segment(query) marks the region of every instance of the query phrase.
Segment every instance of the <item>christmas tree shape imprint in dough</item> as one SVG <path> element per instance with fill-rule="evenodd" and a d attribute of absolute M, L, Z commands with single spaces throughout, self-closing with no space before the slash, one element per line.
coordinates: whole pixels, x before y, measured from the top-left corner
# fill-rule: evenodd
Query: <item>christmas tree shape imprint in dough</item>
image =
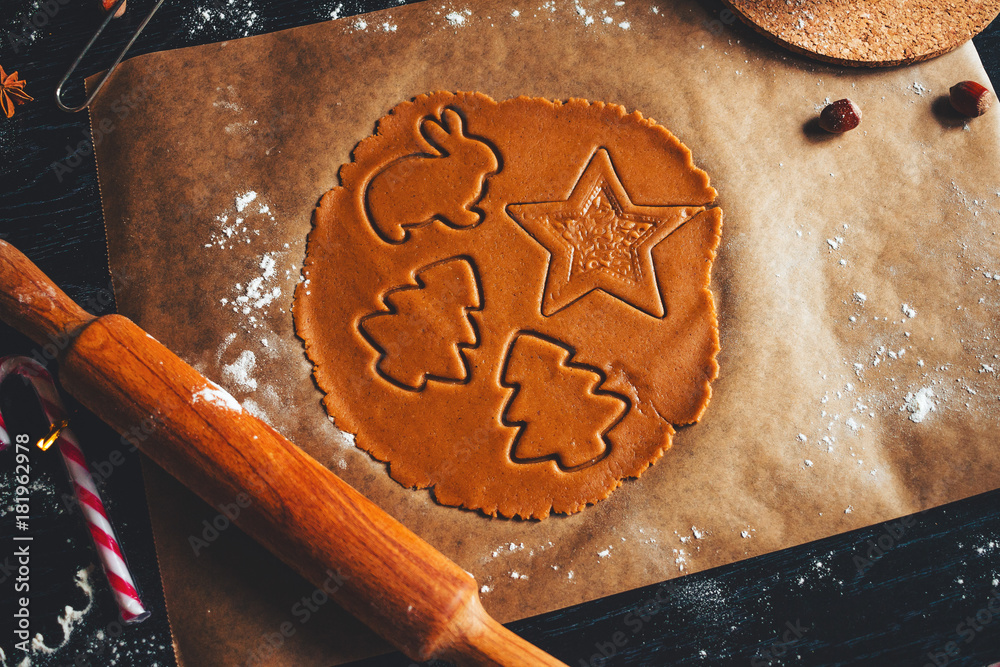
<path fill-rule="evenodd" d="M 478 332 L 469 312 L 482 309 L 481 289 L 471 258 L 455 257 L 426 266 L 416 273 L 416 285 L 403 285 L 389 290 L 381 297 L 388 310 L 368 314 L 358 322 L 358 329 L 365 339 L 380 355 L 374 369 L 383 379 L 406 391 L 421 391 L 429 380 L 456 383 L 469 381 L 469 369 L 462 350 L 478 347 Z"/>
<path fill-rule="evenodd" d="M 598 389 L 606 377 L 598 369 L 570 362 L 574 352 L 569 346 L 534 333 L 522 332 L 513 340 L 502 373 L 503 385 L 514 390 L 501 417 L 506 425 L 520 427 L 511 447 L 511 459 L 518 463 L 533 463 L 553 459 L 562 471 L 571 472 L 598 462 L 610 452 L 610 445 L 606 436 L 623 418 L 629 407 L 628 398 Z"/>
<path fill-rule="evenodd" d="M 407 155 L 392 162 L 372 177 L 365 195 L 366 212 L 372 227 L 382 240 L 395 244 L 404 243 L 409 236 L 409 229 L 423 226 L 437 220 L 452 228 L 467 228 L 476 226 L 483 218 L 482 213 L 473 208 L 482 198 L 486 177 L 500 170 L 499 152 L 482 138 L 465 135 L 465 122 L 455 109 L 446 108 L 441 114 L 440 122 L 431 117 L 424 119 L 420 125 L 420 132 L 431 152 Z"/>
<path fill-rule="evenodd" d="M 507 207 L 508 214 L 551 254 L 541 308 L 542 315 L 550 316 L 595 290 L 599 289 L 658 319 L 665 316 L 665 308 L 658 287 L 651 254 L 657 244 L 705 208 L 692 206 L 638 206 L 633 204 L 615 171 L 608 151 L 601 148 L 596 151 L 567 201 L 513 204 Z"/>

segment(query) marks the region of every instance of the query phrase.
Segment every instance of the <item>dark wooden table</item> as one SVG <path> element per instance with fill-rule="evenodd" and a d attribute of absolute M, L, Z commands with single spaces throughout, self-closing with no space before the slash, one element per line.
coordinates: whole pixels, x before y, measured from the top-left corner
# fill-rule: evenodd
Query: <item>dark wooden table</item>
<path fill-rule="evenodd" d="M 946 665 L 984 666 L 1000 660 L 1000 520 L 995 516 L 1000 492 L 993 492 L 892 522 L 515 623 L 511 628 L 572 665 Z M 0 62 L 8 72 L 18 69 L 37 101 L 19 109 L 12 120 L 0 119 L 0 236 L 20 248 L 75 299 L 96 304 L 99 312 L 112 312 L 113 304 L 102 307 L 108 285 L 104 231 L 86 114 L 69 116 L 57 110 L 51 97 L 56 83 L 96 26 L 95 0 L 4 0 L 0 12 Z M 62 647 L 51 655 L 32 653 L 30 665 L 115 665 L 145 667 L 175 664 L 136 454 L 112 458 L 123 447 L 114 433 L 71 401 L 75 424 L 93 467 L 103 472 L 100 485 L 153 617 L 141 625 L 123 628 L 99 570 L 92 571 L 93 603 Z M 70 489 L 57 455 L 33 455 L 31 595 L 32 633 L 41 633 L 49 647 L 60 646 L 64 633 L 57 620 L 68 605 L 79 611 L 87 606 L 87 596 L 75 582 L 76 573 L 98 563 L 85 528 L 69 497 Z M 305 0 L 293 3 L 267 3 L 254 0 L 207 0 L 203 2 L 167 2 L 136 45 L 135 54 L 197 44 L 282 29 L 399 4 L 382 0 Z M 0 453 L 0 642 L 8 666 L 20 665 L 23 655 L 13 649 L 14 570 L 13 461 L 10 451 Z M 130 0 L 127 17 L 115 22 L 81 69 L 87 73 L 107 67 L 125 38 L 138 24 L 154 0 Z M 18 380 L 4 384 L 0 404 L 14 431 L 40 435 L 45 424 Z M 1000 24 L 999 20 L 974 41 L 994 81 L 1000 81 Z M 0 354 L 33 354 L 35 345 L 0 324 Z M 371 667 L 409 666 L 407 658 L 395 654 L 357 664 Z M 758 39 L 747 28 L 733 26 L 743 39 Z M 82 95 L 78 78 L 69 88 L 74 101 Z M 192 79 L 192 94 L 198 94 L 199 81 Z"/>

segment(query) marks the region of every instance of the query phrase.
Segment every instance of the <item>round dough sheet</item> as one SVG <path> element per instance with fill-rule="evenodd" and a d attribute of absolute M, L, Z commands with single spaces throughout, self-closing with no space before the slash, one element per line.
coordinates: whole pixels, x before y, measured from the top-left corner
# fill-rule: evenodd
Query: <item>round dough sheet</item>
<path fill-rule="evenodd" d="M 377 123 L 376 134 L 362 141 L 317 209 L 293 312 L 327 408 L 339 427 L 356 435 L 356 444 L 389 466 L 389 474 L 405 487 L 432 488 L 438 502 L 507 517 L 544 518 L 551 512 L 573 513 L 608 496 L 625 478 L 638 476 L 670 448 L 675 427 L 696 422 L 706 408 L 717 372 L 718 330 L 709 281 L 723 219 L 707 174 L 693 165 L 691 152 L 661 125 L 616 105 L 574 99 L 564 103 L 524 97 L 499 102 L 479 93 L 433 93 L 399 105 Z"/>

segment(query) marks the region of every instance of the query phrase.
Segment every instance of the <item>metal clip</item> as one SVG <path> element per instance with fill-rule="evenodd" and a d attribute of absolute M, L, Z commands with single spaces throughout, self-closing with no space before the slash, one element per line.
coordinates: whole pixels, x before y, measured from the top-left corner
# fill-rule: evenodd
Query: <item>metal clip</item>
<path fill-rule="evenodd" d="M 82 105 L 75 107 L 70 107 L 63 103 L 61 96 L 63 87 L 79 66 L 83 59 L 95 43 L 103 31 L 115 16 L 119 9 L 125 4 L 126 0 L 117 0 L 114 6 L 109 10 L 103 22 L 70 67 L 57 86 L 55 92 L 56 105 L 63 111 L 70 113 L 75 113 L 88 108 L 108 80 L 164 1 L 158 0 L 133 34 L 128 42 L 117 58 L 98 83 Z"/>

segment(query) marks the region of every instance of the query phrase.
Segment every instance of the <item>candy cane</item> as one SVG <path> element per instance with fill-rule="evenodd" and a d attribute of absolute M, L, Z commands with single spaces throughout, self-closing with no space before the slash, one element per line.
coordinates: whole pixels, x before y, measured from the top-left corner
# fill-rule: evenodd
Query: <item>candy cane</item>
<path fill-rule="evenodd" d="M 2 414 L 0 414 L 0 451 L 3 451 L 11 442 Z"/>
<path fill-rule="evenodd" d="M 144 621 L 150 614 L 144 607 L 138 593 L 105 508 L 74 433 L 66 425 L 66 412 L 59 397 L 53 378 L 41 364 L 26 357 L 7 357 L 0 359 L 0 383 L 9 375 L 16 374 L 29 380 L 56 435 L 55 440 L 70 477 L 79 506 L 85 518 L 123 620 L 128 624 Z M 0 416 L 0 449 L 10 445 L 11 441 L 2 417 Z"/>

